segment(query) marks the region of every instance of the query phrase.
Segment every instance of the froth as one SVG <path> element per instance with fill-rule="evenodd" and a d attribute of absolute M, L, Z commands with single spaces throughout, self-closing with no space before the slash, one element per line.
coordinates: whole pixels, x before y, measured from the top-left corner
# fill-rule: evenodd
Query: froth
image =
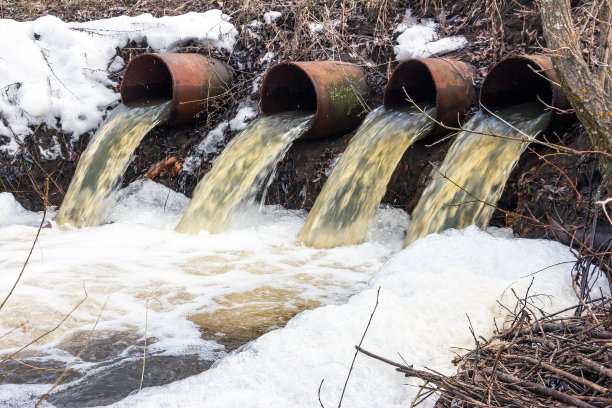
<path fill-rule="evenodd" d="M 151 181 L 139 181 L 116 193 L 115 204 L 108 213 L 105 225 L 80 229 L 51 227 L 41 230 L 39 239 L 22 279 L 4 309 L 0 327 L 0 346 L 6 353 L 24 345 L 53 328 L 79 303 L 84 301 L 59 328 L 48 334 L 28 349 L 27 358 L 41 358 L 54 366 L 64 353 L 74 357 L 85 342 L 100 312 L 101 316 L 92 340 L 92 350 L 109 350 L 94 361 L 84 358 L 83 373 L 92 373 L 118 359 L 114 364 L 133 364 L 141 357 L 146 329 L 150 357 L 192 356 L 212 362 L 268 331 L 282 327 L 297 313 L 323 305 L 343 303 L 353 294 L 366 287 L 368 281 L 390 255 L 401 247 L 403 231 L 385 223 L 385 234 L 359 246 L 349 246 L 327 251 L 304 247 L 297 239 L 297 233 L 304 223 L 305 213 L 270 205 L 254 211 L 256 223 L 245 225 L 214 235 L 204 231 L 196 235 L 181 234 L 173 230 L 188 202 L 186 197 Z M 37 227 L 14 225 L 0 229 L 0 290 L 6 294 L 14 282 L 31 247 Z"/>

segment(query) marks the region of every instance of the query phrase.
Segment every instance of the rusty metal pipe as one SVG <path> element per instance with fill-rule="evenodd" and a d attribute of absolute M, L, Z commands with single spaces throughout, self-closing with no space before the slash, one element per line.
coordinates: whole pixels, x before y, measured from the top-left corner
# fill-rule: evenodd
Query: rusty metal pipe
<path fill-rule="evenodd" d="M 364 71 L 360 67 L 349 63 L 329 61 L 315 61 L 311 62 L 286 62 L 278 64 L 268 70 L 264 78 L 261 89 L 261 109 L 264 114 L 272 114 L 294 110 L 316 111 L 312 126 L 300 137 L 305 138 L 326 137 L 346 133 L 358 126 L 361 120 L 361 115 L 365 110 L 365 100 L 368 95 L 368 87 L 366 83 Z"/>
<path fill-rule="evenodd" d="M 384 106 L 389 107 L 407 105 L 411 104 L 408 97 L 418 104 L 425 103 L 436 103 L 436 121 L 448 126 L 457 126 L 461 117 L 474 102 L 476 94 L 474 86 L 475 67 L 467 63 L 451 59 L 441 58 L 424 58 L 422 59 L 408 59 L 401 62 L 393 71 L 385 89 L 384 98 Z M 432 138 L 442 136 L 450 131 L 437 123 L 426 138 Z"/>
<path fill-rule="evenodd" d="M 164 98 L 172 99 L 172 110 L 168 121 L 180 124 L 186 123 L 194 120 L 207 111 L 212 110 L 219 104 L 220 97 L 227 92 L 233 78 L 233 71 L 219 60 L 198 54 L 160 53 L 146 53 L 133 58 L 126 67 L 120 90 L 124 104 L 128 105 L 152 99 Z"/>
<path fill-rule="evenodd" d="M 508 57 L 497 63 L 486 76 L 483 82 L 480 94 L 480 104 L 490 110 L 503 108 L 518 104 L 532 101 L 542 103 L 552 107 L 552 114 L 547 130 L 552 130 L 572 120 L 574 115 L 560 111 L 569 109 L 570 105 L 559 83 L 550 57 L 539 55 L 523 55 Z"/>

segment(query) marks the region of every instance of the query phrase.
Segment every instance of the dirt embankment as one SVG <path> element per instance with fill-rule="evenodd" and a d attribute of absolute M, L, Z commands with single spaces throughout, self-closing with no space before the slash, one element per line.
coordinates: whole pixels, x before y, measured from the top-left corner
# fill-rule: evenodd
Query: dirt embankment
<path fill-rule="evenodd" d="M 53 14 L 67 21 L 83 21 L 125 14 L 132 15 L 148 12 L 158 16 L 221 8 L 241 32 L 233 53 L 223 53 L 210 47 L 187 44 L 180 52 L 197 52 L 213 55 L 225 61 L 236 70 L 237 78 L 230 101 L 223 107 L 196 124 L 179 127 L 165 125 L 154 129 L 138 149 L 124 179 L 126 184 L 142 176 L 158 163 L 174 157 L 179 164 L 195 152 L 195 148 L 206 134 L 221 122 L 235 116 L 239 102 L 248 99 L 256 102 L 259 96 L 251 84 L 263 75 L 267 66 L 264 55 L 274 53 L 273 61 L 341 59 L 366 67 L 372 97 L 368 104 L 370 110 L 380 105 L 384 86 L 394 66 L 394 28 L 402 21 L 406 9 L 411 8 L 416 16 L 436 19 L 440 24 L 440 35 L 463 35 L 469 40 L 469 46 L 446 56 L 472 63 L 478 68 L 477 86 L 492 65 L 506 55 L 541 52 L 544 41 L 537 7 L 530 1 L 502 3 L 497 10 L 489 10 L 489 1 L 454 2 L 444 7 L 435 6 L 436 2 L 387 0 L 370 2 L 294 1 L 245 2 L 241 1 L 113 1 L 109 2 L 55 0 L 43 2 L 4 1 L 1 17 L 19 20 L 30 20 L 46 14 Z M 554 238 L 569 241 L 566 233 L 555 234 L 549 226 L 558 224 L 571 230 L 582 227 L 590 220 L 589 202 L 600 178 L 593 155 L 560 155 L 546 148 L 535 147 L 525 154 L 510 178 L 492 221 L 492 225 L 512 227 L 520 236 Z M 49 202 L 55 206 L 60 204 L 80 156 L 91 135 L 86 135 L 72 145 L 68 137 L 52 129 L 40 128 L 26 139 L 21 155 L 15 159 L 0 156 L 0 190 L 13 192 L 27 209 L 40 209 L 43 203 L 45 180 L 49 179 Z M 296 142 L 279 166 L 276 180 L 268 190 L 267 201 L 291 208 L 310 208 L 326 179 L 329 166 L 350 140 L 350 134 L 339 138 Z M 411 211 L 432 174 L 432 165 L 443 160 L 449 141 L 432 146 L 420 142 L 407 151 L 394 174 L 383 202 Z M 156 180 L 190 196 L 197 182 L 210 167 L 216 154 L 209 154 L 194 171 L 160 171 Z M 564 128 L 558 136 L 561 143 L 582 150 L 592 150 L 580 125 Z M 44 161 L 37 146 L 45 146 L 53 135 L 57 137 L 63 151 L 60 159 Z M 250 31 L 242 29 L 253 20 L 262 20 L 263 13 L 271 10 L 280 11 L 283 16 L 273 24 L 266 24 Z M 121 51 L 125 60 L 147 50 L 147 45 L 133 43 Z M 325 30 L 312 34 L 309 28 L 309 23 L 322 23 Z M 224 136 L 224 143 L 228 142 L 236 133 L 228 129 Z M 122 72 L 113 79 L 120 81 Z"/>

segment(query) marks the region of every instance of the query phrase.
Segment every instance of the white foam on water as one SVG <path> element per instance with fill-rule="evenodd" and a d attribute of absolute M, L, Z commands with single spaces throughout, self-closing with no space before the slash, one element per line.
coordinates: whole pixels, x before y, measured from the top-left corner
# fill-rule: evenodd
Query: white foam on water
<path fill-rule="evenodd" d="M 32 212 L 28 211 L 19 204 L 11 193 L 5 192 L 0 192 L 0 227 L 3 227 L 12 225 L 16 225 L 39 226 L 42 219 L 43 213 L 41 212 Z M 54 216 L 54 212 L 50 211 L 47 215 L 46 219 L 49 219 Z"/>
<path fill-rule="evenodd" d="M 88 294 L 87 299 L 60 328 L 46 336 L 21 355 L 56 361 L 70 361 L 76 353 L 75 344 L 82 344 L 106 303 L 94 336 L 95 341 L 122 339 L 134 345 L 115 352 L 138 361 L 146 325 L 149 354 L 159 356 L 195 355 L 202 359 L 215 360 L 225 355 L 223 343 L 244 314 L 246 330 L 252 325 L 253 339 L 264 331 L 284 325 L 285 320 L 302 310 L 328 304 L 341 304 L 353 294 L 367 287 L 367 282 L 391 254 L 401 248 L 404 229 L 386 223 L 384 227 L 392 230 L 361 245 L 322 251 L 303 246 L 296 238 L 307 214 L 302 211 L 290 211 L 277 206 L 267 206 L 243 227 L 214 235 L 204 232 L 196 236 L 177 233 L 173 230 L 189 200 L 184 196 L 154 182 L 141 180 L 118 192 L 115 206 L 109 213 L 107 225 L 78 229 L 44 228 L 19 285 L 0 313 L 0 354 L 4 355 L 26 344 L 57 324 Z M 27 225 L 0 226 L 0 294 L 7 294 L 17 277 L 37 232 L 38 214 L 29 213 L 19 206 L 10 194 L 2 194 L 0 203 L 10 203 L 10 210 L 1 210 L 13 224 L 22 222 Z M 87 359 L 76 364 L 83 370 L 93 372 L 104 368 Z M 225 317 L 230 319 L 227 326 L 214 326 Z M 218 336 L 202 335 L 202 325 L 206 326 L 206 333 L 220 332 Z M 11 394 L 13 388 L 0 387 L 0 394 Z M 222 313 L 221 317 L 214 321 L 215 313 Z M 148 318 L 145 325 L 148 298 Z"/>
<path fill-rule="evenodd" d="M 307 214 L 269 205 L 247 225 L 215 235 L 203 232 L 193 237 L 172 231 L 189 199 L 151 181 L 139 181 L 120 191 L 109 219 L 113 224 L 77 229 L 44 228 L 21 282 L 1 313 L 0 336 L 18 328 L 0 340 L 2 356 L 57 324 L 84 296 L 83 285 L 90 296 L 61 327 L 22 354 L 40 364 L 51 360 L 55 367 L 65 367 L 82 346 L 104 304 L 109 299 L 93 339 L 110 344 L 113 356 L 105 360 L 79 359 L 74 365 L 86 375 L 79 381 L 86 382 L 121 364 L 140 365 L 148 297 L 147 355 L 217 360 L 211 371 L 163 386 L 146 388 L 116 404 L 120 406 L 318 407 L 317 390 L 322 379 L 321 399 L 326 406 L 336 406 L 357 344 L 380 292 L 380 302 L 363 348 L 398 361 L 397 352 L 417 368 L 428 367 L 451 375 L 454 347 L 470 348 L 473 344 L 467 314 L 478 336 L 492 335 L 494 317 L 501 328 L 505 315 L 497 300 L 512 308 L 515 302 L 510 288 L 523 295 L 533 278 L 527 274 L 557 264 L 536 274 L 531 292 L 551 295 L 539 299 L 544 310 L 557 310 L 576 303 L 569 279 L 573 255 L 568 248 L 555 242 L 514 238 L 508 229 L 449 231 L 424 237 L 399 253 L 409 218 L 402 210 L 382 208 L 365 244 L 318 251 L 299 244 L 296 238 Z M 344 405 L 353 407 L 406 406 L 417 392 L 419 383 L 405 378 L 391 367 L 360 354 L 349 382 Z M 28 252 L 38 228 L 25 225 L 0 226 L 0 294 L 8 293 Z M 262 315 L 288 317 L 310 307 L 284 325 L 283 319 L 261 323 L 273 330 L 233 352 L 223 348 L 224 334 L 243 324 L 256 330 Z M 36 401 L 48 388 L 43 385 L 0 384 L 0 404 L 13 407 Z M 114 341 L 132 344 L 112 349 Z M 69 380 L 58 392 L 74 385 Z"/>
<path fill-rule="evenodd" d="M 216 236 L 204 232 L 195 237 L 173 232 L 173 228 L 188 202 L 187 198 L 151 181 L 140 181 L 119 192 L 116 206 L 110 213 L 108 221 L 114 223 L 92 228 L 61 230 L 57 228 L 43 229 L 23 279 L 7 306 L 13 312 L 29 303 L 29 312 L 8 320 L 3 319 L 1 333 L 17 323 L 38 321 L 38 314 L 58 317 L 67 312 L 84 296 L 83 284 L 90 298 L 73 316 L 79 323 L 73 326 L 79 327 L 86 321 L 92 324 L 106 297 L 110 297 L 100 328 L 109 330 L 131 325 L 138 328 L 143 324 L 144 300 L 150 292 L 162 304 L 161 311 L 152 310 L 155 323 L 149 329 L 156 337 L 155 324 L 161 331 L 166 324 L 189 333 L 193 325 L 180 316 L 196 311 L 215 310 L 214 299 L 242 290 L 255 289 L 261 286 L 277 288 L 296 287 L 307 299 L 311 294 L 316 298 L 322 295 L 318 282 L 326 282 L 335 288 L 327 301 L 334 303 L 335 292 L 353 291 L 355 285 L 360 288 L 399 244 L 402 232 L 396 231 L 395 242 L 371 242 L 359 247 L 347 247 L 334 251 L 320 251 L 302 246 L 294 236 L 303 223 L 304 213 L 270 206 L 249 225 Z M 30 248 L 36 228 L 21 225 L 3 228 L 0 241 L 3 256 L 0 260 L 0 284 L 3 291 L 11 285 Z M 38 215 L 16 213 L 17 220 L 35 221 Z"/>
<path fill-rule="evenodd" d="M 49 389 L 50 385 L 44 384 L 5 384 L 0 387 L 0 406 L 5 407 L 19 407 L 32 406 L 39 398 L 39 396 L 45 393 Z M 43 408 L 51 406 L 48 402 L 41 405 Z"/>
<path fill-rule="evenodd" d="M 547 294 L 536 300 L 544 310 L 557 310 L 577 303 L 570 282 L 571 261 L 575 259 L 568 248 L 558 243 L 548 241 L 502 237 L 506 231 L 495 236 L 474 227 L 462 231 L 450 230 L 442 234 L 433 234 L 416 242 L 390 259 L 370 282 L 369 287 L 353 297 L 345 304 L 327 306 L 301 313 L 284 328 L 266 334 L 239 351 L 219 361 L 213 369 L 198 376 L 164 386 L 147 389 L 116 404 L 120 407 L 160 406 L 271 407 L 319 407 L 317 391 L 322 380 L 321 399 L 325 406 L 337 405 L 354 352 L 353 346 L 359 342 L 376 301 L 377 291 L 381 287 L 379 305 L 363 345 L 365 349 L 397 361 L 402 357 L 417 368 L 427 367 L 451 375 L 456 368 L 451 364 L 454 348 L 472 348 L 473 340 L 469 330 L 468 315 L 477 335 L 490 336 L 493 330 L 493 317 L 502 328 L 505 315 L 498 301 L 512 309 L 516 301 L 510 289 L 514 289 L 519 295 L 524 294 L 533 279 L 530 294 Z M 344 407 L 383 407 L 408 406 L 418 391 L 419 381 L 407 379 L 388 365 L 361 355 L 357 359 L 344 399 Z M 550 267 L 533 276 L 524 276 L 546 267 Z M 430 408 L 433 400 L 422 405 Z"/>

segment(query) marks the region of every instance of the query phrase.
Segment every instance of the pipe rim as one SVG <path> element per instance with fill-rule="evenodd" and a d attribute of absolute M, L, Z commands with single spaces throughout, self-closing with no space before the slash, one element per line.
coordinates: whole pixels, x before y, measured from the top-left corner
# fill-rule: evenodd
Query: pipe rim
<path fill-rule="evenodd" d="M 388 108 L 392 107 L 409 105 L 411 104 L 403 93 L 403 88 L 406 88 L 405 84 L 410 81 L 406 78 L 409 78 L 413 72 L 412 66 L 416 66 L 420 68 L 424 68 L 427 74 L 428 85 L 434 88 L 427 90 L 434 95 L 433 100 L 438 108 L 439 102 L 439 97 L 436 86 L 436 80 L 428 64 L 419 58 L 409 58 L 401 62 L 393 71 L 385 89 L 383 100 L 383 105 Z M 411 97 L 415 103 L 428 100 L 428 98 L 416 99 Z M 397 96 L 396 92 L 401 92 L 403 95 Z M 409 74 L 403 74 L 406 69 Z M 408 93 L 407 88 L 405 93 Z"/>
<path fill-rule="evenodd" d="M 144 53 L 139 55 L 138 55 L 131 59 L 125 69 L 122 82 L 121 87 L 120 93 L 123 95 L 124 88 L 126 87 L 125 81 L 131 74 L 134 69 L 134 65 L 136 65 L 144 60 L 150 59 L 156 61 L 161 62 L 170 76 L 172 80 L 173 92 L 173 99 L 174 97 L 174 76 L 170 66 L 167 63 L 159 54 L 153 53 Z M 145 81 L 144 84 L 150 84 Z"/>
<path fill-rule="evenodd" d="M 170 96 L 172 101 L 171 108 L 171 113 L 166 121 L 171 122 L 175 119 L 178 113 L 178 95 L 176 74 L 172 68 L 172 65 L 166 61 L 162 54 L 156 53 L 143 53 L 131 59 L 126 68 L 123 77 L 120 89 L 120 93 L 122 97 L 123 103 L 127 105 L 138 100 L 147 99 L 151 97 L 146 95 L 142 97 L 132 97 L 126 98 L 124 95 L 130 87 L 141 85 L 146 86 L 151 85 L 151 82 L 147 81 L 147 77 L 144 77 L 144 81 L 140 82 L 135 82 L 130 84 L 126 84 L 126 78 L 133 79 L 131 72 L 137 68 L 138 64 L 143 64 L 148 60 L 154 61 L 154 64 L 160 62 L 169 76 L 171 89 L 171 94 Z"/>
<path fill-rule="evenodd" d="M 304 137 L 310 133 L 315 127 L 318 118 L 321 113 L 321 108 L 319 103 L 320 91 L 317 86 L 317 83 L 314 77 L 306 70 L 297 63 L 293 61 L 285 61 L 277 64 L 270 68 L 264 77 L 261 87 L 261 109 L 263 114 L 273 114 L 285 112 L 293 110 L 300 110 L 309 111 L 306 109 L 287 109 L 286 105 L 282 107 L 270 98 L 266 97 L 266 94 L 278 79 L 273 74 L 286 69 L 296 70 L 305 76 L 308 80 L 311 89 L 313 93 L 315 106 L 314 113 L 314 118 L 309 127 L 303 134 L 301 137 Z M 278 75 L 276 76 L 279 78 L 282 76 Z"/>
<path fill-rule="evenodd" d="M 404 88 L 415 104 L 420 105 L 424 102 L 435 105 L 436 110 L 434 116 L 436 122 L 431 130 L 422 140 L 428 140 L 449 133 L 447 126 L 460 126 L 459 117 L 464 115 L 476 98 L 474 79 L 476 75 L 476 68 L 469 63 L 450 58 L 410 58 L 400 62 L 395 68 L 385 88 L 384 100 L 384 106 L 388 108 L 396 106 L 411 106 L 404 93 Z"/>
<path fill-rule="evenodd" d="M 503 108 L 516 104 L 512 102 L 505 102 L 497 103 L 492 100 L 497 95 L 505 96 L 512 91 L 503 90 L 496 95 L 492 89 L 495 76 L 503 74 L 502 69 L 508 70 L 507 66 L 511 66 L 511 64 L 520 64 L 521 69 L 528 69 L 529 65 L 533 65 L 542 73 L 532 72 L 537 83 L 546 84 L 546 86 L 541 87 L 546 89 L 546 97 L 542 98 L 536 93 L 534 99 L 530 94 L 528 99 L 522 102 L 532 101 L 536 102 L 547 103 L 551 106 L 558 104 L 558 90 L 547 71 L 553 70 L 552 65 L 546 67 L 540 60 L 545 57 L 535 55 L 518 55 L 504 58 L 495 64 L 488 72 L 483 81 L 480 92 L 479 105 L 488 110 Z M 508 83 L 520 74 L 516 72 L 512 72 L 510 76 L 510 81 L 506 79 L 502 82 Z"/>

